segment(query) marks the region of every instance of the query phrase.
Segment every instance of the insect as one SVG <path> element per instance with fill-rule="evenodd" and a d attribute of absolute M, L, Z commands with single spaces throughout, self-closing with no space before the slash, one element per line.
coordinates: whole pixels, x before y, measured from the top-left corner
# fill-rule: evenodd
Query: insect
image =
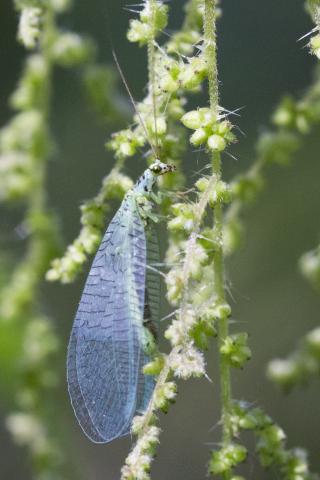
<path fill-rule="evenodd" d="M 149 211 L 152 188 L 158 176 L 174 170 L 174 167 L 156 160 L 143 174 L 131 191 L 127 193 L 120 207 L 108 227 L 94 260 L 85 285 L 72 330 L 68 349 L 67 370 L 68 387 L 72 405 L 78 421 L 84 432 L 95 443 L 105 443 L 129 433 L 133 416 L 146 410 L 154 388 L 154 378 L 143 374 L 142 368 L 149 361 L 152 351 L 153 335 L 150 327 L 152 314 L 152 290 L 146 289 L 147 265 L 147 237 L 145 227 L 149 223 L 150 217 Z"/>

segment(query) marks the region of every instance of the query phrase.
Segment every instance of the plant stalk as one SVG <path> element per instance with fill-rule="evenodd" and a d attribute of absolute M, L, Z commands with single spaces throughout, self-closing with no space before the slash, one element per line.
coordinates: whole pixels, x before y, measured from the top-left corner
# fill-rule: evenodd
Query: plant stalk
<path fill-rule="evenodd" d="M 208 76 L 210 107 L 214 115 L 218 117 L 219 94 L 216 41 L 216 0 L 205 0 L 204 23 L 204 52 L 208 68 Z M 214 286 L 216 303 L 219 305 L 226 303 L 226 299 L 224 285 L 224 269 L 223 246 L 223 212 L 221 203 L 217 202 L 214 208 L 214 229 L 217 242 L 217 247 L 214 257 L 213 267 L 214 271 Z M 220 378 L 222 418 L 222 438 L 223 446 L 227 446 L 232 441 L 231 416 L 231 403 L 232 399 L 231 390 L 231 382 L 230 367 L 228 362 L 221 353 L 220 356 Z M 226 316 L 219 321 L 218 335 L 219 351 L 229 333 L 228 317 Z M 221 157 L 219 151 L 212 154 L 212 170 L 218 182 L 221 178 L 222 174 L 221 169 Z M 226 474 L 225 479 L 229 479 L 231 474 Z"/>
<path fill-rule="evenodd" d="M 155 21 L 156 9 L 157 5 L 156 0 L 149 0 L 149 3 L 152 14 L 152 22 L 153 26 L 152 30 L 152 34 L 148 42 L 148 71 L 149 77 L 150 93 L 152 100 L 152 113 L 154 122 L 155 142 L 156 140 L 155 148 L 155 152 L 158 158 L 160 158 L 159 146 L 158 139 L 157 116 L 156 96 L 155 87 L 156 65 L 156 59 L 155 44 L 156 32 Z"/>

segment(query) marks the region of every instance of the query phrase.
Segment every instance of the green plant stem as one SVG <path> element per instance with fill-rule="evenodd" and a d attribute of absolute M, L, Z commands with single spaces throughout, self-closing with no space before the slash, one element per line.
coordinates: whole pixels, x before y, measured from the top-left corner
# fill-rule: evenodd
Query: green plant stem
<path fill-rule="evenodd" d="M 217 60 L 216 37 L 216 0 L 205 0 L 204 25 L 204 46 L 208 69 L 208 75 L 210 106 L 214 114 L 218 117 L 218 105 L 219 99 L 218 76 Z M 215 301 L 219 304 L 224 304 L 226 301 L 224 287 L 224 268 L 222 238 L 223 228 L 223 213 L 221 203 L 217 203 L 214 208 L 214 228 L 217 241 L 217 248 L 214 257 L 213 267 L 214 269 L 214 279 Z M 223 446 L 228 445 L 232 438 L 230 415 L 231 411 L 231 382 L 230 367 L 227 360 L 220 353 L 220 375 L 222 418 L 222 434 Z M 218 334 L 220 348 L 228 335 L 229 328 L 228 323 L 228 317 L 225 317 L 220 320 Z M 212 170 L 218 182 L 221 177 L 221 158 L 220 153 L 214 153 L 212 157 Z M 231 474 L 226 474 L 224 479 L 229 479 Z"/>
<path fill-rule="evenodd" d="M 216 36 L 216 0 L 205 0 L 204 23 L 204 41 L 205 53 L 208 69 L 209 96 L 210 100 L 210 105 L 213 112 L 216 116 L 218 114 L 219 96 L 218 74 L 217 59 Z M 217 161 L 217 166 L 220 173 L 220 161 Z"/>
<path fill-rule="evenodd" d="M 55 29 L 54 20 L 54 13 L 50 7 L 48 7 L 45 16 L 42 37 L 39 50 L 46 64 L 47 74 L 45 89 L 45 94 L 40 108 L 43 119 L 47 127 L 49 122 L 51 93 L 52 87 L 52 77 L 53 63 L 50 52 L 50 42 Z M 46 175 L 46 158 L 42 158 L 38 163 L 37 182 L 35 187 L 30 197 L 29 208 L 29 215 L 41 215 L 45 216 L 47 214 L 45 185 Z M 43 247 L 46 250 L 46 238 L 43 239 L 42 231 L 35 229 L 30 240 L 30 250 L 34 250 L 34 245 L 44 242 Z M 47 267 L 45 264 L 39 273 L 38 281 L 41 281 Z"/>
<path fill-rule="evenodd" d="M 156 140 L 156 154 L 159 159 L 160 155 L 158 142 L 157 125 L 157 109 L 156 104 L 155 81 L 156 70 L 155 47 L 156 28 L 155 26 L 156 4 L 156 0 L 149 0 L 153 21 L 152 20 L 153 25 L 152 34 L 148 42 L 148 70 L 149 78 L 150 92 L 152 99 L 152 105 L 154 121 L 154 128 Z"/>
<path fill-rule="evenodd" d="M 48 6 L 44 20 L 44 25 L 40 47 L 40 52 L 46 64 L 47 72 L 47 77 L 45 87 L 45 94 L 40 108 L 45 122 L 48 126 L 50 111 L 50 104 L 52 85 L 52 72 L 53 66 L 49 50 L 49 45 L 53 30 L 54 30 L 54 15 L 52 9 Z M 45 213 L 46 207 L 45 183 L 46 169 L 46 159 L 42 159 L 41 164 L 39 161 L 38 170 L 38 178 L 37 185 L 32 194 L 30 200 L 30 206 L 29 210 L 32 215 L 33 212 L 38 213 Z"/>

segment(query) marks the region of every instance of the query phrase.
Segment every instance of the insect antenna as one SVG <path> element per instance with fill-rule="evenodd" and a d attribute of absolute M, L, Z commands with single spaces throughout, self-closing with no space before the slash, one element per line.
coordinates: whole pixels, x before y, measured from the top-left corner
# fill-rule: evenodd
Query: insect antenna
<path fill-rule="evenodd" d="M 158 158 L 158 154 L 157 149 L 152 143 L 148 134 L 148 131 L 145 123 L 134 99 L 121 67 L 114 49 L 112 49 L 112 53 L 116 66 L 118 70 L 123 83 L 128 94 L 131 102 L 138 117 L 140 123 L 143 129 L 145 137 L 151 148 L 155 158 L 156 159 Z M 156 120 L 155 106 L 154 108 L 154 112 L 155 120 Z M 156 134 L 156 140 L 157 138 L 157 132 Z M 155 125 L 155 130 L 156 128 L 156 123 Z"/>

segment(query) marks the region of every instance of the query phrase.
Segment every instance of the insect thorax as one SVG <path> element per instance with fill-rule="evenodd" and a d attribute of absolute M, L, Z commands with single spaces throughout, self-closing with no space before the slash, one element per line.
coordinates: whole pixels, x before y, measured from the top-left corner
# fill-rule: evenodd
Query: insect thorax
<path fill-rule="evenodd" d="M 150 193 L 155 183 L 156 177 L 154 173 L 153 173 L 149 168 L 144 171 L 143 175 L 139 178 L 136 184 L 133 189 L 134 192 L 138 194 L 142 194 L 142 195 Z"/>

